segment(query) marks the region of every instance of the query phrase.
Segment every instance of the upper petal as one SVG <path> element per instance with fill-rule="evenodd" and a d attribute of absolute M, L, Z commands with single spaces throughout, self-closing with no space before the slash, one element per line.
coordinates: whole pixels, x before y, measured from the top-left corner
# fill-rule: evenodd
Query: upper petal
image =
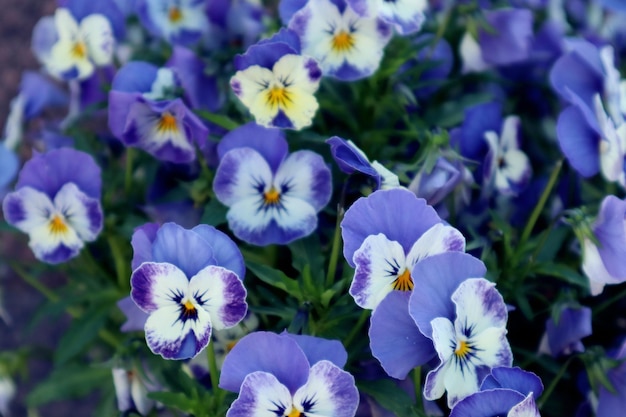
<path fill-rule="evenodd" d="M 508 316 L 508 311 L 501 294 L 497 290 L 494 283 L 490 282 L 483 278 L 470 278 L 460 284 L 453 294 L 451 298 L 456 307 L 456 314 L 455 327 L 458 329 L 471 329 L 472 334 L 479 334 L 484 330 L 491 327 L 505 328 Z"/>
<path fill-rule="evenodd" d="M 104 15 L 98 14 L 91 14 L 83 19 L 80 24 L 80 33 L 86 44 L 90 59 L 98 66 L 110 64 L 112 60 L 115 44 L 115 40 L 110 22 Z"/>

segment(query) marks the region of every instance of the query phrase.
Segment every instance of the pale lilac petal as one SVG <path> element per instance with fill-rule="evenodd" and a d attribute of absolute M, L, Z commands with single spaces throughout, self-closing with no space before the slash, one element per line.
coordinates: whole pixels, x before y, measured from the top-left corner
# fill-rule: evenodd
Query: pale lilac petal
<path fill-rule="evenodd" d="M 369 332 L 370 346 L 373 355 L 381 364 L 386 373 L 393 378 L 404 379 L 412 369 L 429 361 L 435 354 L 432 341 L 424 336 L 418 329 L 408 312 L 409 293 L 396 291 L 387 295 L 372 313 Z"/>
<path fill-rule="evenodd" d="M 268 164 L 264 158 L 256 151 L 250 148 L 237 148 L 231 150 L 224 155 L 216 172 L 213 184 L 213 188 L 217 198 L 224 204 L 228 206 L 232 206 L 246 198 L 257 198 L 262 201 L 262 193 L 268 190 L 272 183 L 272 173 Z"/>
<path fill-rule="evenodd" d="M 445 381 L 445 376 L 451 366 L 451 361 L 444 361 L 433 370 L 428 373 L 425 380 L 423 393 L 426 400 L 433 401 L 441 398 L 444 394 L 446 389 L 444 381 Z"/>
<path fill-rule="evenodd" d="M 295 152 L 290 155 L 285 159 L 276 173 L 275 184 L 279 185 L 288 196 L 303 200 L 310 204 L 318 212 L 327 205 L 330 199 L 332 191 L 331 173 L 321 156 L 311 151 L 304 150 Z"/>
<path fill-rule="evenodd" d="M 451 226 L 438 223 L 433 226 L 422 235 L 415 243 L 407 256 L 407 265 L 413 266 L 421 260 L 427 257 L 441 253 L 453 251 L 464 252 L 465 248 L 465 239 L 461 232 Z"/>
<path fill-rule="evenodd" d="M 187 292 L 189 282 L 183 271 L 174 265 L 169 263 L 144 262 L 131 274 L 131 296 L 134 302 L 144 311 L 148 313 L 152 313 L 158 309 L 170 306 L 179 307 L 179 304 L 176 299 L 177 296 L 183 297 Z"/>
<path fill-rule="evenodd" d="M 513 406 L 507 415 L 507 417 L 541 417 L 536 403 L 534 398 L 532 394 L 529 394 L 523 401 Z"/>
<path fill-rule="evenodd" d="M 239 396 L 232 404 L 227 413 L 227 417 L 256 417 L 283 416 L 291 412 L 292 400 L 290 392 L 275 376 L 267 372 L 257 371 L 246 376 L 241 386 Z"/>
<path fill-rule="evenodd" d="M 148 317 L 147 313 L 140 309 L 130 296 L 128 296 L 118 301 L 117 304 L 118 308 L 123 312 L 126 317 L 126 322 L 120 327 L 120 331 L 124 332 L 141 331 L 144 329 L 145 323 Z"/>
<path fill-rule="evenodd" d="M 322 360 L 311 367 L 307 383 L 297 390 L 293 398 L 294 406 L 306 415 L 317 416 L 354 417 L 359 401 L 359 394 L 353 376 L 339 368 L 330 361 Z"/>
<path fill-rule="evenodd" d="M 246 295 L 246 291 L 239 277 L 233 272 L 222 267 L 218 266 L 210 265 L 198 272 L 189 282 L 189 294 L 209 313 L 213 326 L 217 330 L 233 327 L 245 317 L 247 310 L 247 305 L 245 301 Z"/>
<path fill-rule="evenodd" d="M 347 361 L 347 353 L 345 348 L 341 342 L 337 340 L 328 340 L 313 336 L 291 334 L 286 332 L 281 333 L 295 340 L 304 353 L 309 363 L 312 365 L 322 360 L 326 360 L 331 362 L 342 369 Z"/>
<path fill-rule="evenodd" d="M 432 333 L 432 340 L 439 359 L 442 363 L 449 360 L 453 356 L 457 337 L 454 325 L 449 319 L 442 317 L 437 317 L 431 321 Z"/>
<path fill-rule="evenodd" d="M 152 249 L 152 245 L 156 237 L 160 225 L 156 223 L 148 223 L 135 228 L 131 240 L 131 245 L 133 249 L 133 258 L 131 263 L 131 267 L 134 271 L 141 263 L 153 261 Z"/>
<path fill-rule="evenodd" d="M 224 233 L 209 225 L 198 225 L 191 230 L 199 235 L 211 245 L 213 252 L 213 256 L 216 261 L 216 265 L 221 266 L 233 272 L 243 281 L 246 270 L 242 254 L 235 242 Z"/>
<path fill-rule="evenodd" d="M 87 242 L 94 241 L 103 228 L 103 215 L 99 200 L 87 196 L 73 183 L 68 183 L 61 188 L 55 197 L 54 204 L 59 211 L 63 214 L 69 225 L 73 228 L 80 239 Z"/>
<path fill-rule="evenodd" d="M 508 316 L 508 312 L 502 296 L 497 290 L 494 283 L 488 281 L 483 278 L 470 278 L 459 285 L 459 286 L 452 296 L 452 300 L 456 307 L 457 316 L 455 322 L 455 327 L 460 330 L 464 326 L 472 326 L 472 334 L 479 334 L 484 330 L 490 327 L 505 328 Z"/>
<path fill-rule="evenodd" d="M 354 253 L 353 262 L 356 266 L 354 278 L 350 287 L 349 292 L 358 306 L 368 309 L 375 309 L 378 305 L 393 289 L 393 282 L 407 269 L 404 251 L 399 242 L 391 241 L 384 235 L 380 234 L 368 236 L 358 250 Z"/>
<path fill-rule="evenodd" d="M 115 44 L 115 40 L 110 22 L 104 15 L 98 14 L 91 14 L 83 19 L 80 23 L 80 33 L 85 42 L 90 59 L 98 66 L 110 64 L 112 60 Z"/>

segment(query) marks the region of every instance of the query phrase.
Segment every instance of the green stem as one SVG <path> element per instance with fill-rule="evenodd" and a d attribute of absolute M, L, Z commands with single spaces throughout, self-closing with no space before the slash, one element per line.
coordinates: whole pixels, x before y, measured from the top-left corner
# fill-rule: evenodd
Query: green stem
<path fill-rule="evenodd" d="M 528 239 L 553 189 L 555 185 L 562 166 L 562 160 L 559 160 L 553 170 L 546 186 L 524 229 L 518 245 L 518 251 L 521 251 L 524 245 Z"/>
<path fill-rule="evenodd" d="M 356 324 L 350 333 L 347 337 L 344 342 L 344 346 L 347 347 L 351 344 L 353 340 L 361 330 L 364 324 L 370 316 L 370 310 L 366 310 L 364 309 L 361 314 Z"/>
<path fill-rule="evenodd" d="M 130 196 L 131 191 L 132 187 L 132 174 L 133 154 L 134 152 L 132 148 L 128 147 L 126 150 L 126 156 L 125 177 L 124 188 L 126 197 Z"/>
<path fill-rule="evenodd" d="M 207 348 L 207 356 L 209 368 L 210 378 L 212 386 L 215 402 L 215 411 L 219 412 L 222 403 L 223 395 L 223 391 L 219 387 L 219 372 L 216 359 L 214 343 L 212 339 Z"/>
<path fill-rule="evenodd" d="M 626 296 L 626 289 L 625 289 L 620 292 L 606 301 L 601 304 L 593 310 L 593 315 L 595 316 L 615 302 L 624 299 Z"/>
<path fill-rule="evenodd" d="M 112 254 L 116 272 L 118 285 L 121 290 L 125 290 L 129 289 L 130 282 L 129 281 L 130 274 L 127 268 L 127 263 L 122 249 L 116 236 L 110 235 L 106 238 L 108 243 Z"/>
<path fill-rule="evenodd" d="M 414 387 L 416 399 L 416 404 L 417 408 L 420 413 L 424 410 L 423 405 L 422 393 L 421 386 L 421 366 L 413 368 L 412 372 Z"/>
<path fill-rule="evenodd" d="M 570 363 L 570 362 L 576 357 L 572 356 L 564 363 L 555 377 L 551 382 L 549 386 L 544 391 L 541 399 L 538 403 L 538 408 L 541 409 L 548 399 L 556 387 L 558 383 L 564 375 Z"/>
<path fill-rule="evenodd" d="M 341 221 L 343 217 L 343 207 L 339 204 L 337 215 L 336 225 L 334 233 L 332 246 L 328 269 L 326 279 L 326 283 L 325 288 L 327 289 L 331 288 L 334 283 L 341 244 L 341 231 L 340 227 Z"/>

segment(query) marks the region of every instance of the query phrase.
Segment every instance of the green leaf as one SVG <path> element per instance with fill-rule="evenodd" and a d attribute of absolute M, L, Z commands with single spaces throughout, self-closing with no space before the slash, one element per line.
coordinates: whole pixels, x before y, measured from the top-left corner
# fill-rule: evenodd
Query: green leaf
<path fill-rule="evenodd" d="M 583 275 L 579 273 L 574 269 L 566 265 L 553 263 L 538 263 L 534 269 L 534 272 L 541 275 L 551 276 L 580 287 L 588 291 L 589 287 L 588 279 Z"/>
<path fill-rule="evenodd" d="M 404 391 L 398 387 L 395 383 L 390 380 L 379 380 L 375 381 L 360 381 L 356 383 L 359 390 L 372 397 L 384 408 L 394 413 L 399 417 L 404 417 L 413 414 L 411 410 L 414 404 L 414 402 L 410 396 Z"/>
<path fill-rule="evenodd" d="M 214 197 L 205 208 L 203 215 L 201 219 L 201 224 L 208 224 L 213 226 L 217 226 L 226 223 L 226 214 L 229 208 L 225 206 Z"/>
<path fill-rule="evenodd" d="M 78 354 L 97 337 L 98 333 L 104 325 L 107 317 L 109 308 L 104 308 L 100 307 L 97 311 L 89 310 L 83 316 L 73 321 L 70 327 L 63 336 L 60 341 L 54 354 L 54 360 L 57 365 L 63 364 Z"/>
<path fill-rule="evenodd" d="M 239 124 L 228 117 L 223 115 L 211 113 L 206 111 L 197 111 L 198 115 L 204 119 L 221 127 L 228 130 L 232 130 L 240 126 Z"/>
<path fill-rule="evenodd" d="M 270 285 L 280 289 L 286 292 L 301 301 L 302 301 L 302 294 L 299 285 L 297 281 L 289 277 L 281 271 L 268 266 L 251 261 L 247 261 L 246 264 L 249 269 L 260 279 L 264 282 Z"/>
<path fill-rule="evenodd" d="M 163 404 L 168 407 L 178 409 L 184 412 L 190 413 L 194 412 L 194 405 L 195 401 L 191 399 L 187 398 L 186 394 L 181 393 L 171 392 L 148 392 L 148 397 L 157 401 Z"/>
<path fill-rule="evenodd" d="M 112 384 L 111 369 L 103 367 L 86 366 L 84 365 L 74 365 L 62 368 L 55 369 L 49 377 L 33 389 L 27 397 L 26 401 L 29 407 L 37 407 L 53 401 L 85 396 L 94 390 L 101 387 Z"/>
<path fill-rule="evenodd" d="M 304 275 L 307 266 L 314 285 L 321 290 L 324 282 L 325 271 L 324 264 L 324 257 L 322 254 L 321 246 L 318 234 L 313 234 L 303 239 L 300 239 L 288 245 L 293 257 L 292 263 L 294 268 Z"/>

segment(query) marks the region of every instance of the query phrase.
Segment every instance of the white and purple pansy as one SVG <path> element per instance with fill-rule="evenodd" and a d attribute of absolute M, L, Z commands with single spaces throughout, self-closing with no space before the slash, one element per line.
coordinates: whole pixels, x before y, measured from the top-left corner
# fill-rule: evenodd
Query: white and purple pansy
<path fill-rule="evenodd" d="M 224 137 L 218 146 L 219 165 L 216 172 L 213 187 L 216 197 L 229 208 L 227 215 L 229 227 L 238 238 L 256 245 L 285 244 L 308 235 L 317 228 L 317 213 L 328 203 L 332 191 L 331 174 L 322 157 L 312 151 L 304 150 L 289 154 L 283 130 L 269 129 L 250 123 L 232 131 Z"/>
<path fill-rule="evenodd" d="M 29 235 L 29 245 L 39 260 L 53 264 L 64 262 L 78 255 L 85 242 L 95 241 L 103 226 L 103 215 L 100 203 L 101 181 L 99 167 L 90 155 L 70 148 L 63 148 L 35 156 L 25 164 L 19 175 L 15 191 L 8 194 L 3 201 L 3 211 L 7 222 Z"/>
<path fill-rule="evenodd" d="M 235 66 L 238 70 L 229 82 L 235 94 L 254 116 L 257 123 L 265 127 L 275 127 L 299 130 L 311 125 L 319 105 L 314 95 L 318 88 L 322 73 L 315 59 L 300 55 L 300 43 L 296 34 L 291 31 L 283 29 L 271 38 L 251 46 L 244 55 L 240 55 L 235 58 Z"/>
<path fill-rule="evenodd" d="M 465 251 L 465 239 L 457 229 L 444 224 L 432 207 L 427 205 L 425 200 L 417 198 L 412 192 L 400 187 L 388 190 L 379 190 L 356 201 L 346 212 L 341 226 L 344 243 L 344 256 L 348 263 L 355 268 L 355 275 L 349 291 L 359 307 L 373 310 L 392 291 L 412 291 L 415 284 L 411 271 L 420 260 L 439 253 L 453 251 Z M 396 213 L 391 218 L 384 213 Z"/>
<path fill-rule="evenodd" d="M 490 130 L 484 133 L 484 138 L 488 145 L 488 149 L 484 166 L 484 184 L 492 184 L 499 193 L 507 195 L 516 195 L 525 188 L 530 179 L 532 171 L 529 158 L 520 148 L 519 138 L 520 120 L 518 116 L 507 116 L 502 123 L 501 133 L 499 135 L 495 132 Z"/>
<path fill-rule="evenodd" d="M 208 19 L 206 7 L 207 7 L 206 0 L 136 0 L 136 10 L 141 22 L 148 30 L 153 35 L 161 38 L 173 44 L 190 45 L 198 42 L 207 32 L 210 24 Z"/>
<path fill-rule="evenodd" d="M 324 74 L 341 80 L 350 81 L 367 77 L 373 74 L 378 68 L 383 55 L 384 48 L 389 41 L 392 35 L 391 25 L 377 17 L 363 17 L 356 13 L 345 0 L 310 0 L 306 5 L 295 13 L 291 18 L 288 27 L 296 32 L 300 38 L 303 54 L 313 57 L 319 62 Z"/>
<path fill-rule="evenodd" d="M 144 62 L 130 62 L 117 72 L 109 96 L 108 122 L 111 132 L 127 146 L 140 148 L 161 160 L 176 163 L 188 163 L 196 159 L 196 146 L 203 147 L 208 136 L 208 129 L 202 122 L 185 104 L 180 98 L 175 98 L 180 87 L 174 72 L 168 68 L 160 68 Z"/>
<path fill-rule="evenodd" d="M 440 362 L 436 368 L 428 373 L 425 383 L 424 395 L 427 400 L 434 400 L 441 398 L 446 391 L 448 405 L 451 409 L 458 401 L 479 390 L 480 385 L 492 367 L 512 365 L 512 352 L 506 337 L 507 307 L 494 284 L 482 278 L 472 277 L 462 281 L 450 295 L 449 291 L 453 286 L 442 288 L 435 286 L 424 287 L 421 292 L 413 292 L 409 305 L 410 312 L 421 332 L 432 339 Z M 446 276 L 456 265 L 446 269 L 441 268 L 429 278 L 444 282 L 455 282 L 459 274 L 451 279 Z M 439 303 L 444 306 L 432 308 L 433 303 Z"/>
<path fill-rule="evenodd" d="M 227 357 L 222 368 L 219 386 L 224 389 L 238 393 L 238 397 L 232 404 L 227 413 L 227 417 L 243 417 L 286 416 L 293 417 L 318 416 L 352 417 L 355 415 L 360 400 L 353 376 L 342 370 L 347 358 L 347 354 L 341 343 L 310 336 L 297 336 L 284 333 L 279 335 L 268 332 L 255 332 L 242 338 Z"/>
<path fill-rule="evenodd" d="M 497 367 L 492 369 L 481 385 L 480 391 L 470 395 L 457 403 L 450 413 L 450 417 L 490 417 L 495 416 L 518 417 L 540 417 L 536 401 L 543 391 L 543 385 L 539 377 L 533 373 L 524 371 L 517 367 Z"/>
<path fill-rule="evenodd" d="M 428 0 L 347 0 L 347 2 L 358 15 L 369 17 L 379 17 L 388 23 L 393 24 L 397 32 L 403 35 L 408 35 L 419 31 L 425 20 L 425 12 L 428 6 Z"/>
<path fill-rule="evenodd" d="M 592 226 L 593 233 L 599 244 L 595 244 L 591 239 L 585 238 L 583 245 L 582 269 L 589 280 L 591 295 L 595 296 L 602 293 L 605 285 L 618 284 L 626 281 L 626 265 L 623 261 L 626 257 L 626 200 L 619 199 L 615 196 L 609 195 L 603 199 L 597 218 Z"/>
<path fill-rule="evenodd" d="M 134 232 L 132 242 L 134 251 L 131 296 L 133 300 L 148 316 L 145 325 L 146 341 L 151 350 L 167 359 L 185 359 L 194 357 L 208 345 L 213 331 L 236 326 L 245 316 L 247 311 L 246 292 L 242 282 L 245 271 L 242 256 L 235 244 L 223 233 L 210 226 L 201 225 L 189 230 L 172 223 L 167 223 L 160 227 L 154 224 L 146 224 Z"/>
<path fill-rule="evenodd" d="M 34 29 L 32 43 L 33 51 L 48 73 L 57 78 L 65 80 L 84 80 L 92 75 L 96 67 L 107 65 L 112 62 L 115 40 L 109 20 L 102 14 L 92 14 L 85 17 L 78 23 L 67 8 L 57 8 L 54 17 L 45 17 L 40 20 Z"/>

